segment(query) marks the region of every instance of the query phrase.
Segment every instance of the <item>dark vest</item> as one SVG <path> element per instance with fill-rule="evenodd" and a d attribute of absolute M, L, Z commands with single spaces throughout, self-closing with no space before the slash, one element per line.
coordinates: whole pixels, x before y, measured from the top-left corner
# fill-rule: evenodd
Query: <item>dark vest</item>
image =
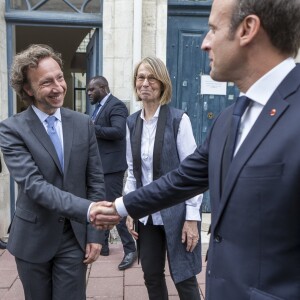
<path fill-rule="evenodd" d="M 181 119 L 184 112 L 175 108 L 163 105 L 160 109 L 157 126 L 153 154 L 153 180 L 157 179 L 172 170 L 178 167 L 180 161 L 177 150 L 177 142 L 176 144 L 178 130 Z M 136 180 L 137 188 L 142 187 L 141 176 L 141 137 L 143 125 L 143 120 L 140 118 L 141 110 L 129 116 L 127 120 L 128 127 L 130 131 L 130 137 L 133 160 L 133 173 Z"/>
<path fill-rule="evenodd" d="M 191 253 L 186 251 L 186 245 L 181 242 L 181 235 L 186 213 L 186 208 L 185 201 L 181 203 L 160 211 L 163 220 L 167 243 L 170 271 L 175 284 L 191 277 L 197 274 L 201 271 L 201 243 L 198 244 L 195 250 Z M 153 154 L 153 176 L 154 180 L 158 178 L 172 170 L 177 168 L 180 162 L 179 156 L 177 150 L 177 135 L 180 122 L 184 112 L 164 104 L 160 109 L 157 126 Z M 133 159 L 133 172 L 136 180 L 137 188 L 142 187 L 141 176 L 141 139 L 143 120 L 140 118 L 141 110 L 128 117 L 127 122 L 129 128 Z M 201 232 L 200 221 L 197 229 Z"/>

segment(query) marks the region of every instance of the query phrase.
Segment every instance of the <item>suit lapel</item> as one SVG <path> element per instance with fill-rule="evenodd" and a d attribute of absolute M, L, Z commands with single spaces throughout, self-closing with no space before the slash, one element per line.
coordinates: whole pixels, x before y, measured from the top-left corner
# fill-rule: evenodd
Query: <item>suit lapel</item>
<path fill-rule="evenodd" d="M 110 95 L 104 104 L 101 108 L 99 113 L 97 115 L 95 121 L 96 124 L 97 120 L 104 111 L 105 110 L 107 106 L 109 101 L 112 99 L 112 95 Z"/>
<path fill-rule="evenodd" d="M 221 197 L 222 185 L 222 163 L 218 162 L 222 162 L 224 150 L 227 138 L 231 123 L 231 119 L 230 116 L 232 115 L 233 105 L 231 107 L 226 113 L 230 117 L 224 118 L 224 124 L 222 120 L 222 129 L 223 129 L 217 137 L 218 145 L 215 149 L 213 156 L 214 158 L 214 167 L 209 170 L 209 172 L 215 172 L 217 173 L 212 175 L 216 178 L 220 178 L 221 179 L 216 182 L 216 189 L 212 189 L 209 193 L 218 193 L 215 195 L 216 199 L 220 199 Z"/>
<path fill-rule="evenodd" d="M 33 133 L 37 138 L 37 139 L 44 148 L 49 154 L 52 158 L 60 171 L 61 172 L 62 172 L 61 167 L 55 148 L 43 125 L 31 107 L 29 107 L 28 110 L 27 119 L 26 119 L 30 128 Z"/>
<path fill-rule="evenodd" d="M 288 97 L 296 91 L 299 86 L 300 68 L 298 66 L 291 71 L 273 94 L 263 109 L 257 120 L 239 149 L 230 166 L 224 185 L 223 191 L 221 197 L 220 205 L 213 227 L 215 229 L 230 198 L 230 196 L 242 169 L 250 158 L 259 145 L 280 118 L 288 108 L 290 104 L 288 102 Z M 223 139 L 220 144 L 220 148 L 223 152 L 226 139 Z M 220 176 L 216 178 L 221 178 L 221 168 L 217 167 Z M 220 181 L 215 184 L 219 188 L 216 190 L 220 191 Z M 217 157 L 223 157 L 220 152 Z M 271 114 L 270 111 L 275 111 L 275 114 Z"/>
<path fill-rule="evenodd" d="M 65 170 L 67 170 L 69 165 L 71 152 L 73 139 L 74 129 L 73 120 L 70 115 L 66 109 L 61 108 L 62 124 L 63 135 L 64 145 L 64 166 Z"/>

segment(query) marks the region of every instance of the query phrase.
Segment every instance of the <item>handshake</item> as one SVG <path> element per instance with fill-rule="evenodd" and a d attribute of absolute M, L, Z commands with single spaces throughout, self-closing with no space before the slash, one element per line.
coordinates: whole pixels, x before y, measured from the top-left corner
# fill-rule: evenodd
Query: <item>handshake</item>
<path fill-rule="evenodd" d="M 101 202 L 97 202 L 93 203 L 90 209 L 90 221 L 93 226 L 100 230 L 104 230 L 111 229 L 120 222 L 121 218 L 122 217 L 118 214 L 116 209 L 114 203 L 106 201 L 99 201 Z"/>

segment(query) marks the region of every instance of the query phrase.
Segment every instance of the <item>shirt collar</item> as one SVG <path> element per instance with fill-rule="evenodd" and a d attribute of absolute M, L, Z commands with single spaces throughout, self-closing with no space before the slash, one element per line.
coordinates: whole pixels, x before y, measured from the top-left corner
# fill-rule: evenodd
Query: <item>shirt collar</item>
<path fill-rule="evenodd" d="M 41 122 L 45 122 L 45 121 L 49 115 L 45 113 L 36 107 L 37 106 L 32 105 L 32 108 L 40 120 Z M 53 115 L 60 121 L 61 121 L 61 113 L 60 108 L 58 108 Z"/>
<path fill-rule="evenodd" d="M 288 58 L 276 66 L 267 73 L 252 85 L 246 93 L 247 97 L 256 102 L 264 106 L 277 88 L 290 71 L 296 66 L 295 62 L 293 58 Z M 241 93 L 241 95 L 246 95 L 242 93 Z"/>
<path fill-rule="evenodd" d="M 100 102 L 101 106 L 103 106 L 104 105 L 111 94 L 112 93 L 108 93 Z"/>
<path fill-rule="evenodd" d="M 151 117 L 151 121 L 153 119 L 158 119 L 159 114 L 161 105 L 160 104 L 152 118 Z M 144 109 L 143 107 L 141 113 L 140 117 L 145 121 L 146 121 L 145 118 L 144 113 Z"/>

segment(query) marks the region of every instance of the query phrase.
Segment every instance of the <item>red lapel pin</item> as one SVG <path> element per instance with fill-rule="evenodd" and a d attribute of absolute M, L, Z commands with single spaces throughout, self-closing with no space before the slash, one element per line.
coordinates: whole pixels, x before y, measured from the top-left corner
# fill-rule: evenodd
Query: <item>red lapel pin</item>
<path fill-rule="evenodd" d="M 276 109 L 271 109 L 269 114 L 271 115 L 269 116 L 275 116 L 276 114 Z"/>

